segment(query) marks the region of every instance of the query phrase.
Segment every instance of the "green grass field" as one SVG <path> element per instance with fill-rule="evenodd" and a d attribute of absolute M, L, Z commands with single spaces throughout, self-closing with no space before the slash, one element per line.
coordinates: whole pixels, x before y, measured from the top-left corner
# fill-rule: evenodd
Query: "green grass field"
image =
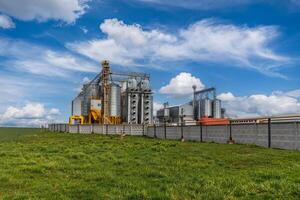
<path fill-rule="evenodd" d="M 8 129 L 0 128 L 0 199 L 300 199 L 300 152 L 283 150 L 268 149 L 244 145 L 224 145 L 209 143 L 183 142 L 158 140 L 140 137 L 126 137 L 122 139 L 120 136 L 82 135 L 42 132 L 38 129 Z"/>

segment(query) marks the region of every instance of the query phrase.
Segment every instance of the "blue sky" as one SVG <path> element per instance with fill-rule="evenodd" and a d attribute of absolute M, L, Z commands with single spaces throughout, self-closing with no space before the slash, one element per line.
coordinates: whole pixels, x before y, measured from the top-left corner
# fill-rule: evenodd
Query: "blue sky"
<path fill-rule="evenodd" d="M 94 77 L 100 70 L 100 61 L 108 58 L 114 71 L 137 71 L 150 73 L 153 88 L 155 92 L 155 106 L 156 110 L 165 101 L 175 104 L 187 101 L 191 95 L 191 85 L 196 84 L 199 89 L 206 87 L 215 86 L 229 117 L 247 117 L 269 115 L 300 114 L 300 64 L 300 0 L 244 0 L 240 1 L 208 0 L 169 1 L 164 0 L 24 0 L 21 5 L 18 0 L 0 0 L 0 125 L 35 125 L 55 121 L 66 121 L 70 113 L 70 102 L 77 94 L 83 82 Z"/>

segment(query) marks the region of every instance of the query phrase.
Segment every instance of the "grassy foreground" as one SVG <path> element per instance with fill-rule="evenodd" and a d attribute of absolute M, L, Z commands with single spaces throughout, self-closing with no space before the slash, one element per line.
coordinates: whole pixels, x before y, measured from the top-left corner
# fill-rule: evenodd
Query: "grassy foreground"
<path fill-rule="evenodd" d="M 266 149 L 253 146 L 239 145 L 226 145 L 190 142 L 165 141 L 139 137 L 126 137 L 122 139 L 118 136 L 84 135 L 77 135 L 58 133 L 43 133 L 37 129 L 0 129 L 0 199 L 276 199 L 300 199 L 300 152 L 283 150 Z"/>

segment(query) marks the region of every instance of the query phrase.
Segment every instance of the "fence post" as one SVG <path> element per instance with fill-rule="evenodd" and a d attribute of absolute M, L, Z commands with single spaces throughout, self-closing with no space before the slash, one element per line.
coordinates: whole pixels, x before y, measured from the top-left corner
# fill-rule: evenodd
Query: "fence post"
<path fill-rule="evenodd" d="M 203 136 L 202 123 L 200 121 L 200 142 L 203 142 Z"/>
<path fill-rule="evenodd" d="M 142 134 L 144 137 L 145 133 L 144 135 L 145 128 L 145 125 L 143 123 L 142 127 L 143 131 L 142 129 Z"/>
<path fill-rule="evenodd" d="M 229 141 L 232 141 L 232 127 L 231 120 L 229 124 L 229 128 L 230 134 Z"/>
<path fill-rule="evenodd" d="M 268 118 L 268 148 L 271 148 L 271 118 Z"/>
<path fill-rule="evenodd" d="M 106 131 L 105 129 L 105 134 L 108 135 L 108 124 L 106 124 L 105 127 Z"/>
<path fill-rule="evenodd" d="M 154 124 L 154 138 L 157 138 L 156 133 L 156 124 Z"/>
<path fill-rule="evenodd" d="M 164 139 L 166 139 L 166 120 L 164 118 Z"/>
<path fill-rule="evenodd" d="M 181 140 L 183 141 L 184 138 L 183 133 L 183 122 L 181 122 Z"/>
<path fill-rule="evenodd" d="M 299 135 L 299 122 L 296 122 L 296 126 L 297 130 L 296 129 L 297 138 L 296 143 L 297 141 L 296 149 L 299 150 L 300 148 L 300 143 L 299 138 L 300 140 Z"/>
<path fill-rule="evenodd" d="M 132 134 L 132 124 L 130 124 L 129 129 L 130 127 L 130 132 L 129 130 L 131 136 Z"/>

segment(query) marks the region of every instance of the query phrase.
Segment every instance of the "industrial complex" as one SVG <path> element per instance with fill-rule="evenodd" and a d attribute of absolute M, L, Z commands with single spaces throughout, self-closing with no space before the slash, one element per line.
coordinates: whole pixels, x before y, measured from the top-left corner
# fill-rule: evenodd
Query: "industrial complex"
<path fill-rule="evenodd" d="M 193 86 L 193 100 L 187 103 L 181 105 L 175 106 L 171 106 L 167 103 L 165 103 L 163 108 L 157 111 L 157 119 L 158 123 L 169 123 L 175 125 L 181 124 L 182 123 L 186 125 L 195 125 L 201 123 L 205 125 L 228 124 L 229 120 L 225 119 L 225 109 L 221 107 L 221 100 L 216 98 L 216 88 L 209 88 L 202 90 L 197 91 L 195 85 Z"/>
<path fill-rule="evenodd" d="M 72 102 L 72 114 L 69 121 L 70 124 L 92 124 L 96 123 L 101 124 L 119 124 L 123 123 L 132 124 L 153 124 L 153 96 L 150 84 L 150 77 L 148 74 L 140 73 L 120 73 L 112 72 L 110 68 L 109 61 L 106 60 L 102 62 L 102 70 L 93 80 L 88 83 L 84 84 L 81 91 L 78 95 Z"/>
<path fill-rule="evenodd" d="M 186 103 L 179 105 L 172 106 L 167 103 L 153 115 L 153 93 L 151 87 L 149 74 L 133 72 L 129 73 L 121 73 L 112 71 L 110 67 L 109 61 L 105 60 L 102 63 L 102 71 L 93 79 L 83 85 L 81 91 L 72 102 L 72 114 L 69 120 L 69 124 L 140 124 L 144 125 L 161 124 L 167 124 L 172 126 L 183 125 L 227 125 L 231 123 L 237 124 L 256 123 L 266 123 L 266 117 L 260 118 L 238 119 L 232 119 L 226 118 L 225 110 L 222 106 L 222 101 L 217 98 L 216 89 L 214 87 L 198 90 L 195 85 L 190 85 L 193 90 L 193 98 Z M 298 120 L 298 116 L 278 116 L 276 121 L 293 121 Z"/>
<path fill-rule="evenodd" d="M 82 90 L 72 102 L 72 114 L 69 120 L 69 124 L 141 124 L 166 123 L 176 125 L 183 123 L 186 125 L 195 125 L 200 123 L 205 124 L 229 124 L 228 120 L 224 119 L 225 113 L 225 109 L 221 108 L 221 100 L 216 98 L 216 88 L 210 88 L 198 91 L 196 86 L 191 86 L 193 89 L 193 100 L 182 105 L 174 106 L 170 106 L 166 102 L 163 108 L 157 111 L 155 119 L 153 115 L 153 95 L 150 83 L 150 75 L 143 73 L 123 73 L 113 72 L 110 67 L 109 61 L 105 60 L 102 63 L 102 71 L 91 81 L 83 85 Z"/>

